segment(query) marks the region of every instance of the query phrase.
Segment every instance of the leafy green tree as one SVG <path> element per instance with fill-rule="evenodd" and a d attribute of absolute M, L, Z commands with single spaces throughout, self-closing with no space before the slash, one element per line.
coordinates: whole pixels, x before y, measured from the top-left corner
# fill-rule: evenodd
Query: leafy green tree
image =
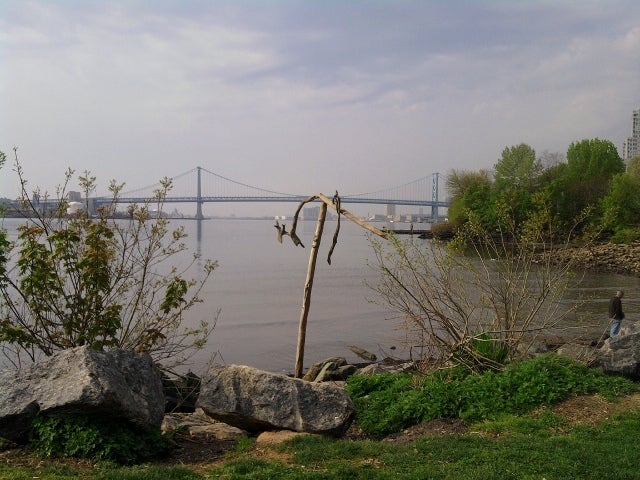
<path fill-rule="evenodd" d="M 116 206 L 123 185 L 111 182 L 109 203 L 97 209 L 95 216 L 89 215 L 90 199 L 94 191 L 96 179 L 86 172 L 78 178 L 86 200 L 85 209 L 75 212 L 68 211 L 67 188 L 74 172 L 68 170 L 63 186 L 59 188 L 55 200 L 44 195 L 39 205 L 32 202 L 16 153 L 16 169 L 21 186 L 21 201 L 26 220 L 17 230 L 17 240 L 10 241 L 5 230 L 0 233 L 0 345 L 6 358 L 18 367 L 24 360 L 33 361 L 42 355 L 49 356 L 60 350 L 85 345 L 98 349 L 119 348 L 151 353 L 155 360 L 169 367 L 182 363 L 194 350 L 205 346 L 216 319 L 204 320 L 193 328 L 184 325 L 184 313 L 201 300 L 198 295 L 217 265 L 209 260 L 202 262 L 202 272 L 198 281 L 185 276 L 201 262 L 196 254 L 180 269 L 167 265 L 173 259 L 182 258 L 186 249 L 184 228 L 171 229 L 168 220 L 151 212 L 161 212 L 172 181 L 164 179 L 149 204 L 130 206 L 125 219 L 115 220 Z"/>
<path fill-rule="evenodd" d="M 592 223 L 600 214 L 598 210 L 601 203 L 601 199 L 607 194 L 612 176 L 624 172 L 625 168 L 624 162 L 619 156 L 615 147 L 610 141 L 595 138 L 572 143 L 569 147 L 567 153 L 567 163 L 560 177 L 547 186 L 558 214 L 565 225 L 565 230 L 572 225 L 572 220 L 588 209 L 593 211 Z"/>
<path fill-rule="evenodd" d="M 535 150 L 527 144 L 522 143 L 515 146 L 507 147 L 503 150 L 501 158 L 494 166 L 496 186 L 498 191 L 497 199 L 499 211 L 507 208 L 514 213 L 513 219 L 518 224 L 526 219 L 532 206 L 531 195 L 539 180 L 540 175 L 543 170 L 541 161 L 537 159 Z"/>
<path fill-rule="evenodd" d="M 463 223 L 467 220 L 469 211 L 475 211 L 486 223 L 491 223 L 494 215 L 492 210 L 493 204 L 493 182 L 488 171 L 482 170 L 476 172 L 470 171 L 463 171 L 453 170 L 448 175 L 446 181 L 447 187 L 451 197 L 450 206 L 448 212 L 449 220 L 455 224 L 459 225 Z"/>
<path fill-rule="evenodd" d="M 630 174 L 625 173 L 614 176 L 611 182 L 611 188 L 609 192 L 602 200 L 603 210 L 603 219 L 604 227 L 612 230 L 618 237 L 621 241 L 637 240 L 640 235 L 640 189 L 640 178 L 631 176 Z"/>
<path fill-rule="evenodd" d="M 615 146 L 611 141 L 596 138 L 594 139 L 586 139 L 579 142 L 574 142 L 568 147 L 567 155 L 568 173 L 572 179 L 579 180 L 583 180 L 596 178 L 609 180 L 613 175 L 624 172 L 625 168 L 624 162 L 620 157 Z"/>
<path fill-rule="evenodd" d="M 503 150 L 501 158 L 494 166 L 495 174 L 495 180 L 498 188 L 532 189 L 535 185 L 538 177 L 542 171 L 542 164 L 536 157 L 536 153 L 534 149 L 526 144 L 522 143 L 515 146 L 507 147 Z"/>

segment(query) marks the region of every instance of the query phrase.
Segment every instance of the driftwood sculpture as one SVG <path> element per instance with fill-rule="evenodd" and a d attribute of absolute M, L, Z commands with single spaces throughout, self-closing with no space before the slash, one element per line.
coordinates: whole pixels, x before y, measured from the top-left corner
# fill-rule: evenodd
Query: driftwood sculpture
<path fill-rule="evenodd" d="M 294 376 L 300 379 L 303 375 L 304 350 L 306 337 L 306 329 L 318 251 L 320 244 L 326 218 L 327 207 L 332 207 L 338 215 L 337 224 L 327 258 L 327 262 L 331 265 L 331 258 L 338 240 L 341 216 L 344 216 L 358 225 L 374 234 L 386 239 L 388 233 L 378 229 L 372 225 L 365 222 L 341 207 L 340 198 L 337 191 L 331 199 L 321 193 L 310 196 L 302 201 L 295 212 L 291 229 L 287 232 L 284 224 L 280 225 L 277 220 L 274 226 L 278 232 L 278 240 L 281 244 L 283 236 L 289 236 L 295 245 L 304 247 L 296 232 L 299 214 L 305 204 L 318 200 L 322 202 L 320 209 L 315 233 L 313 239 L 304 291 L 302 310 L 299 324 L 297 349 Z"/>

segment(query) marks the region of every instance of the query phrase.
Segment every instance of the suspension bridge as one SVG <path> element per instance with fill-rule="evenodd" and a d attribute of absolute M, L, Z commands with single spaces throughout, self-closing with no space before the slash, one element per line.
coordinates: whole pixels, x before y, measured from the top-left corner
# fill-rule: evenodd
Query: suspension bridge
<path fill-rule="evenodd" d="M 196 167 L 171 178 L 172 188 L 164 199 L 164 203 L 196 203 L 196 219 L 203 219 L 202 207 L 204 203 L 225 202 L 300 202 L 314 192 L 307 195 L 284 193 L 249 185 L 217 174 L 202 167 Z M 431 208 L 431 218 L 439 219 L 439 209 L 448 207 L 448 202 L 439 200 L 439 187 L 440 175 L 435 173 L 408 183 L 388 189 L 359 194 L 340 195 L 341 203 L 346 204 L 377 204 L 414 206 Z M 122 193 L 116 202 L 121 203 L 142 204 L 154 199 L 154 193 L 162 186 L 158 183 Z M 94 202 L 96 206 L 111 202 L 112 197 L 95 197 Z"/>

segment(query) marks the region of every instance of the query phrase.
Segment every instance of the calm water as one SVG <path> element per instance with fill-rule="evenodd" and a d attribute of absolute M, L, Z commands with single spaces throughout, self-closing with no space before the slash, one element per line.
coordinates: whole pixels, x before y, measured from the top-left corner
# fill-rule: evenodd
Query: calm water
<path fill-rule="evenodd" d="M 201 223 L 201 241 L 197 242 L 197 221 L 184 222 L 195 248 L 200 248 L 204 257 L 217 259 L 220 264 L 205 294 L 207 299 L 203 308 L 191 313 L 197 318 L 219 308 L 221 313 L 211 344 L 211 351 L 217 351 L 226 363 L 246 364 L 273 371 L 293 371 L 299 321 L 311 243 L 316 225 L 315 221 L 301 222 L 298 232 L 306 248 L 295 247 L 288 237 L 282 244 L 277 242 L 274 221 L 208 220 Z M 339 240 L 330 265 L 325 261 L 336 223 L 326 222 L 317 265 L 307 329 L 305 353 L 305 366 L 330 356 L 344 356 L 349 360 L 358 360 L 347 347 L 357 345 L 381 356 L 388 354 L 405 356 L 402 331 L 397 329 L 398 321 L 393 319 L 394 314 L 371 302 L 374 292 L 365 285 L 365 280 L 375 284 L 378 275 L 368 264 L 376 261 L 365 231 L 349 221 L 342 221 Z M 636 300 L 640 285 L 640 279 L 621 275 L 588 274 L 582 278 L 579 286 L 566 291 L 565 304 L 585 302 L 568 320 L 585 325 L 592 325 L 591 334 L 597 338 L 606 327 L 606 314 L 609 297 L 619 288 L 625 289 L 625 308 L 628 320 L 638 320 Z M 409 228 L 407 224 L 386 225 L 390 228 Z"/>
<path fill-rule="evenodd" d="M 282 244 L 277 242 L 273 220 L 207 220 L 200 222 L 200 236 L 197 220 L 172 221 L 173 225 L 183 224 L 189 234 L 188 243 L 192 250 L 201 252 L 203 257 L 217 260 L 220 265 L 201 294 L 205 301 L 187 313 L 187 321 L 195 323 L 204 318 L 212 319 L 217 311 L 221 310 L 209 347 L 194 358 L 193 371 L 200 371 L 215 353 L 217 362 L 249 365 L 268 370 L 292 372 L 294 368 L 297 334 L 311 243 L 317 222 L 301 222 L 298 232 L 306 248 L 295 247 L 287 236 Z M 394 314 L 369 301 L 375 294 L 364 284 L 366 278 L 374 284 L 378 276 L 369 265 L 375 258 L 364 230 L 345 219 L 330 266 L 325 261 L 336 223 L 326 222 L 317 264 L 306 336 L 305 366 L 330 356 L 344 356 L 351 361 L 358 360 L 347 347 L 357 345 L 381 356 L 388 354 L 404 356 L 402 332 L 396 329 L 397 321 L 388 319 Z M 640 285 L 640 279 L 628 276 L 591 274 L 585 277 L 579 287 L 568 291 L 566 295 L 567 304 L 585 296 L 588 300 L 574 316 L 574 320 L 601 326 L 593 330 L 600 333 L 605 324 L 608 298 L 619 288 L 625 289 L 624 305 L 628 320 L 638 320 L 637 298 Z M 7 219 L 4 225 L 10 232 L 16 221 Z M 407 228 L 402 224 L 392 224 L 393 228 Z"/>
<path fill-rule="evenodd" d="M 273 220 L 208 220 L 201 223 L 201 241 L 194 243 L 204 257 L 216 259 L 220 263 L 204 295 L 207 299 L 205 305 L 192 312 L 194 319 L 219 308 L 221 312 L 211 343 L 212 351 L 218 351 L 224 362 L 246 364 L 273 371 L 293 371 L 299 322 L 312 238 L 317 222 L 300 222 L 298 232 L 306 248 L 295 247 L 287 236 L 281 244 L 277 242 Z M 356 345 L 380 355 L 382 350 L 389 352 L 390 346 L 398 346 L 402 336 L 394 328 L 393 322 L 387 320 L 388 312 L 368 301 L 373 292 L 364 284 L 365 278 L 374 279 L 376 275 L 366 263 L 375 258 L 364 231 L 350 222 L 342 221 L 338 243 L 332 256 L 332 266 L 325 261 L 337 223 L 326 222 L 317 262 L 308 321 L 305 349 L 305 366 L 327 357 L 339 355 L 355 361 L 356 357 L 347 349 L 351 345 Z M 187 221 L 184 226 L 194 232 L 191 238 L 196 239 L 196 221 Z"/>

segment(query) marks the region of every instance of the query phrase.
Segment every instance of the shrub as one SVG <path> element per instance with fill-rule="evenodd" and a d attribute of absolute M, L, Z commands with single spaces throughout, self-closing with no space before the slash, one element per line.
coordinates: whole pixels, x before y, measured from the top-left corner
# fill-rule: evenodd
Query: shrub
<path fill-rule="evenodd" d="M 130 424 L 123 420 L 117 420 L 98 415 L 74 415 L 59 418 L 54 417 L 39 416 L 34 420 L 30 443 L 40 454 L 49 457 L 71 457 L 110 461 L 120 464 L 132 464 L 158 456 L 169 451 L 171 447 L 170 439 L 162 435 L 159 429 L 145 431 Z"/>
<path fill-rule="evenodd" d="M 552 354 L 548 354 L 534 359 L 511 363 L 501 372 L 489 370 L 479 374 L 470 374 L 467 370 L 439 371 L 427 376 L 404 374 L 400 375 L 382 374 L 366 377 L 357 375 L 350 377 L 347 387 L 356 407 L 356 421 L 363 430 L 374 435 L 382 435 L 401 430 L 415 424 L 437 418 L 459 418 L 469 422 L 495 418 L 503 413 L 520 414 L 542 405 L 550 405 L 574 395 L 599 393 L 607 397 L 628 394 L 638 389 L 637 385 L 624 378 L 607 376 L 598 370 L 590 369 L 571 360 Z"/>
<path fill-rule="evenodd" d="M 50 356 L 60 350 L 86 345 L 96 349 L 119 348 L 149 353 L 155 361 L 169 368 L 182 363 L 196 350 L 204 346 L 215 324 L 215 318 L 192 327 L 185 326 L 185 312 L 201 301 L 199 294 L 217 265 L 214 261 L 202 261 L 198 280 L 188 277 L 201 263 L 198 253 L 186 261 L 182 257 L 187 251 L 183 228 L 172 228 L 161 214 L 172 181 L 163 179 L 153 198 L 144 205 L 131 205 L 126 213 L 115 211 L 123 185 L 111 181 L 109 201 L 89 214 L 97 180 L 87 172 L 78 177 L 85 201 L 84 208 L 77 211 L 70 210 L 66 188 L 74 173 L 70 169 L 54 200 L 37 190 L 30 196 L 16 155 L 16 170 L 21 187 L 20 211 L 26 220 L 17 230 L 17 238 L 13 241 L 0 227 L 0 354 L 17 367 L 23 362 L 32 362 L 43 355 Z M 184 266 L 180 269 L 168 264 L 177 259 Z"/>
<path fill-rule="evenodd" d="M 456 226 L 453 222 L 446 221 L 431 224 L 431 230 L 434 238 L 437 239 L 446 240 L 451 238 L 455 235 L 456 231 Z"/>
<path fill-rule="evenodd" d="M 612 243 L 621 244 L 626 244 L 640 241 L 640 230 L 639 226 L 634 228 L 623 228 L 618 230 L 612 235 L 611 239 Z"/>

